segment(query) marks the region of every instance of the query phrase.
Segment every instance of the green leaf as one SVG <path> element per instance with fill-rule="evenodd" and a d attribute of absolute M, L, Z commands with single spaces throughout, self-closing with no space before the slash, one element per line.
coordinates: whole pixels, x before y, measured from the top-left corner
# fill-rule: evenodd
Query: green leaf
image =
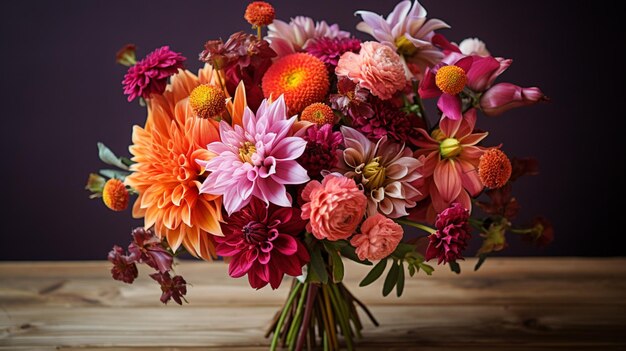
<path fill-rule="evenodd" d="M 329 253 L 331 259 L 333 282 L 337 283 L 342 281 L 344 276 L 344 266 L 341 258 L 336 250 L 337 249 L 329 249 L 327 246 L 326 248 Z"/>
<path fill-rule="evenodd" d="M 420 269 L 426 273 L 426 274 L 430 276 L 434 270 L 435 269 L 431 266 L 427 264 L 423 263 L 419 263 L 418 265 Z"/>
<path fill-rule="evenodd" d="M 119 160 L 123 163 L 128 166 L 132 166 L 130 165 L 137 163 L 133 161 L 128 158 L 124 157 L 120 157 Z"/>
<path fill-rule="evenodd" d="M 451 271 L 452 271 L 458 274 L 462 273 L 461 272 L 461 269 L 459 264 L 455 261 L 451 261 L 447 263 L 449 264 Z"/>
<path fill-rule="evenodd" d="M 408 267 L 409 273 L 412 278 L 416 272 L 416 269 L 414 264 L 409 264 Z"/>
<path fill-rule="evenodd" d="M 106 182 L 106 179 L 105 179 L 99 175 L 94 173 L 90 173 L 89 176 L 88 181 L 85 187 L 85 189 L 90 191 L 93 193 L 101 193 Z"/>
<path fill-rule="evenodd" d="M 409 244 L 403 243 L 399 243 L 395 250 L 394 249 L 393 255 L 397 257 L 404 258 L 406 255 L 415 251 L 415 246 Z"/>
<path fill-rule="evenodd" d="M 328 273 L 322 257 L 321 252 L 319 245 L 314 245 L 312 249 L 310 254 L 311 258 L 310 263 L 311 269 L 316 275 L 319 279 L 321 283 L 326 284 L 328 283 Z"/>
<path fill-rule="evenodd" d="M 344 257 L 358 263 L 366 265 L 373 265 L 373 263 L 368 260 L 362 261 L 357 256 L 355 251 L 355 247 L 354 247 L 350 245 L 346 245 L 344 246 L 340 246 L 339 251 L 343 257 Z"/>
<path fill-rule="evenodd" d="M 483 264 L 486 260 L 488 256 L 487 254 L 481 254 L 477 257 L 479 257 L 478 261 L 475 266 L 474 269 L 474 271 L 477 271 Z"/>
<path fill-rule="evenodd" d="M 396 288 L 397 296 L 398 298 L 402 295 L 404 287 L 405 280 L 404 265 L 402 261 L 399 261 L 399 265 L 397 284 Z"/>
<path fill-rule="evenodd" d="M 381 276 L 385 269 L 387 264 L 387 259 L 384 259 L 378 262 L 360 283 L 359 286 L 361 287 L 366 286 L 372 283 Z"/>
<path fill-rule="evenodd" d="M 98 172 L 103 176 L 104 176 L 108 178 L 113 178 L 118 179 L 123 181 L 129 174 L 130 176 L 130 172 L 118 170 L 110 169 L 103 169 Z"/>
<path fill-rule="evenodd" d="M 393 289 L 396 285 L 398 281 L 399 271 L 399 267 L 395 260 L 394 260 L 385 280 L 383 287 L 383 296 L 387 296 Z"/>
<path fill-rule="evenodd" d="M 97 144 L 99 157 L 104 163 L 117 167 L 124 170 L 129 170 L 128 166 L 121 161 L 109 148 L 99 141 Z"/>

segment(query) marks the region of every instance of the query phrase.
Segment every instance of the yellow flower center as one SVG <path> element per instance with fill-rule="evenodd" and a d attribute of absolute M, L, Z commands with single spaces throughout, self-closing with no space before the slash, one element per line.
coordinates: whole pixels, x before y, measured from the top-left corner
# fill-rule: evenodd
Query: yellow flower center
<path fill-rule="evenodd" d="M 193 89 L 189 97 L 189 103 L 193 111 L 201 118 L 212 118 L 220 115 L 224 112 L 226 105 L 226 96 L 220 87 L 204 84 Z"/>
<path fill-rule="evenodd" d="M 437 74 L 436 72 L 435 82 L 438 88 L 443 92 L 452 95 L 456 95 L 460 93 L 464 88 L 467 82 L 466 72 L 460 67 L 452 65 L 447 65 L 449 66 L 444 66 L 438 69 Z"/>
<path fill-rule="evenodd" d="M 256 148 L 252 142 L 246 141 L 239 149 L 239 153 L 240 159 L 244 162 L 250 163 L 251 164 L 253 163 L 251 158 L 254 153 L 256 152 Z"/>
<path fill-rule="evenodd" d="M 440 144 L 440 153 L 443 158 L 450 158 L 458 156 L 462 152 L 462 147 L 460 143 L 457 139 L 453 138 L 445 138 Z"/>
<path fill-rule="evenodd" d="M 367 181 L 364 185 L 369 189 L 375 189 L 379 188 L 383 185 L 386 178 L 386 168 L 380 165 L 380 157 L 376 157 L 369 162 L 363 169 L 363 175 Z"/>
<path fill-rule="evenodd" d="M 296 69 L 287 73 L 284 77 L 284 84 L 288 89 L 295 88 L 299 87 L 303 81 L 304 78 L 306 74 L 307 73 L 300 69 Z"/>
<path fill-rule="evenodd" d="M 395 41 L 395 46 L 396 44 L 398 54 L 409 57 L 414 55 L 417 51 L 418 50 L 416 46 L 407 39 L 406 36 L 402 35 L 402 36 L 397 38 Z"/>

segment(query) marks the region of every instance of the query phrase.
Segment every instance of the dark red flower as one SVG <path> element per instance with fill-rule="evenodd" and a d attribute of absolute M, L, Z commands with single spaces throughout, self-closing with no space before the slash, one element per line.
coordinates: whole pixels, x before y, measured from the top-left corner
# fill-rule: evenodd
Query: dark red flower
<path fill-rule="evenodd" d="M 138 274 L 137 265 L 136 267 L 135 259 L 125 254 L 124 250 L 119 246 L 115 245 L 109 253 L 108 255 L 108 259 L 113 265 L 111 272 L 113 279 L 125 282 L 130 284 L 137 278 Z"/>
<path fill-rule="evenodd" d="M 129 68 L 122 82 L 124 89 L 124 94 L 128 95 L 129 102 L 138 97 L 147 99 L 153 94 L 162 94 L 165 90 L 168 78 L 177 73 L 179 69 L 183 68 L 183 62 L 187 59 L 179 53 L 171 51 L 168 46 L 163 46 L 148 54 L 145 58 Z"/>
<path fill-rule="evenodd" d="M 270 47 L 268 42 L 264 40 L 260 40 L 257 36 L 243 32 L 236 32 L 225 43 L 221 40 L 215 40 L 207 41 L 205 45 L 205 49 L 200 55 L 200 60 L 210 64 L 217 69 L 224 70 L 226 77 L 226 87 L 230 95 L 234 95 L 235 90 L 240 81 L 244 82 L 248 106 L 255 111 L 263 99 L 263 93 L 261 87 L 261 82 L 264 74 L 272 63 L 271 59 L 277 55 Z"/>
<path fill-rule="evenodd" d="M 530 242 L 539 247 L 545 247 L 549 245 L 554 239 L 554 229 L 551 223 L 546 219 L 542 217 L 536 217 L 533 222 L 533 227 L 534 231 L 529 235 L 525 235 L 522 237 L 524 241 Z"/>
<path fill-rule="evenodd" d="M 359 39 L 353 38 L 336 38 L 322 37 L 309 42 L 306 46 L 305 51 L 323 61 L 329 70 L 334 73 L 334 69 L 337 65 L 339 59 L 344 52 L 351 52 L 358 53 L 361 47 L 361 43 Z"/>
<path fill-rule="evenodd" d="M 406 113 L 399 108 L 387 101 L 383 101 L 377 98 L 371 98 L 370 105 L 374 113 L 369 117 L 357 114 L 352 119 L 352 126 L 371 140 L 378 140 L 384 136 L 387 136 L 400 143 L 408 143 L 412 140 L 416 139 L 418 135 L 415 131 L 418 126 L 414 123 L 420 121 L 419 117 L 413 114 Z"/>
<path fill-rule="evenodd" d="M 222 226 L 224 237 L 215 237 L 217 244 L 217 254 L 226 257 L 232 257 L 229 266 L 229 275 L 238 278 L 247 274 L 250 285 L 257 290 L 269 284 L 274 289 L 278 288 L 284 275 L 298 276 L 302 274 L 302 268 L 310 259 L 307 249 L 297 237 L 305 229 L 305 221 L 300 218 L 300 209 L 279 207 L 272 204 L 267 208 L 263 202 L 255 197 L 248 206 L 230 216 Z"/>
<path fill-rule="evenodd" d="M 490 202 L 481 201 L 477 201 L 476 205 L 489 215 L 501 216 L 509 220 L 515 219 L 520 209 L 520 205 L 516 198 L 512 196 L 512 185 L 510 182 L 501 188 L 485 190 L 485 194 L 490 198 Z"/>
<path fill-rule="evenodd" d="M 427 261 L 437 257 L 438 259 L 438 264 L 452 262 L 463 258 L 462 253 L 466 248 L 471 235 L 470 231 L 471 229 L 468 222 L 469 218 L 469 211 L 458 203 L 454 203 L 438 215 L 435 224 L 437 231 L 429 236 L 430 241 L 426 251 L 425 260 Z"/>
<path fill-rule="evenodd" d="M 155 236 L 151 230 L 140 227 L 133 230 L 132 234 L 133 242 L 129 245 L 128 250 L 133 258 L 139 262 L 144 263 L 162 273 L 166 272 L 170 270 L 173 262 L 172 254 L 165 249 L 162 244 L 161 239 Z"/>
<path fill-rule="evenodd" d="M 298 161 L 307 171 L 310 178 L 315 179 L 321 179 L 321 170 L 330 170 L 334 168 L 338 160 L 336 151 L 343 141 L 341 132 L 333 132 L 332 125 L 326 124 L 322 126 L 314 125 L 308 128 L 303 137 L 307 142 L 306 149 Z"/>
<path fill-rule="evenodd" d="M 165 304 L 171 299 L 172 299 L 181 306 L 183 301 L 188 302 L 184 297 L 187 292 L 185 279 L 181 276 L 177 275 L 173 277 L 170 276 L 169 272 L 165 272 L 163 273 L 156 273 L 150 274 L 150 277 L 159 283 L 161 287 L 162 294 L 160 298 L 160 301 Z"/>
<path fill-rule="evenodd" d="M 514 181 L 520 177 L 526 175 L 539 175 L 539 168 L 538 161 L 533 158 L 514 158 L 511 160 L 512 168 L 512 173 L 510 177 L 510 182 Z"/>
<path fill-rule="evenodd" d="M 361 87 L 347 78 L 341 78 L 337 84 L 338 94 L 331 94 L 329 98 L 330 99 L 331 107 L 354 119 L 358 117 L 369 118 L 373 116 L 374 112 L 367 100 L 369 94 L 368 90 Z"/>

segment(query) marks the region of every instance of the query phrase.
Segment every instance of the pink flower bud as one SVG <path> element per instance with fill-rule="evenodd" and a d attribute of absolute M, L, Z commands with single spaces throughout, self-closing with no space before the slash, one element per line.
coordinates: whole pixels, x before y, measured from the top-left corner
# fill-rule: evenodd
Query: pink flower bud
<path fill-rule="evenodd" d="M 539 88 L 535 87 L 528 88 L 524 88 L 508 83 L 499 83 L 488 90 L 483 94 L 480 100 L 480 109 L 488 116 L 497 116 L 508 110 L 515 108 L 534 104 L 540 101 L 547 101 L 548 99 Z"/>

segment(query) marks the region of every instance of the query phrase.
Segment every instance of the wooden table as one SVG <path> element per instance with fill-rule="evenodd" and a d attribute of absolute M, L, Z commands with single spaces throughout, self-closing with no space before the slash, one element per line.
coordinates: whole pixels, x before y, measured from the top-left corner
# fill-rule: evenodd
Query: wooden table
<path fill-rule="evenodd" d="M 357 288 L 358 282 L 365 274 L 364 267 L 347 263 L 346 285 L 369 306 L 382 324 L 377 328 L 365 321 L 364 339 L 359 342 L 359 350 L 496 350 L 626 350 L 626 259 L 546 258 L 505 258 L 489 260 L 478 273 L 472 271 L 474 259 L 463 263 L 464 273 L 458 276 L 440 268 L 431 278 L 421 274 L 407 280 L 403 298 L 381 297 L 381 281 L 367 288 Z M 265 326 L 286 297 L 288 283 L 276 291 L 265 289 L 253 291 L 244 279 L 229 279 L 225 264 L 184 261 L 176 268 L 192 285 L 187 295 L 190 305 L 161 305 L 158 299 L 160 292 L 155 282 L 147 277 L 145 268 L 134 285 L 127 285 L 110 279 L 107 262 L 0 262 L 0 350 L 226 350 L 266 350 L 268 342 L 263 336 Z"/>

